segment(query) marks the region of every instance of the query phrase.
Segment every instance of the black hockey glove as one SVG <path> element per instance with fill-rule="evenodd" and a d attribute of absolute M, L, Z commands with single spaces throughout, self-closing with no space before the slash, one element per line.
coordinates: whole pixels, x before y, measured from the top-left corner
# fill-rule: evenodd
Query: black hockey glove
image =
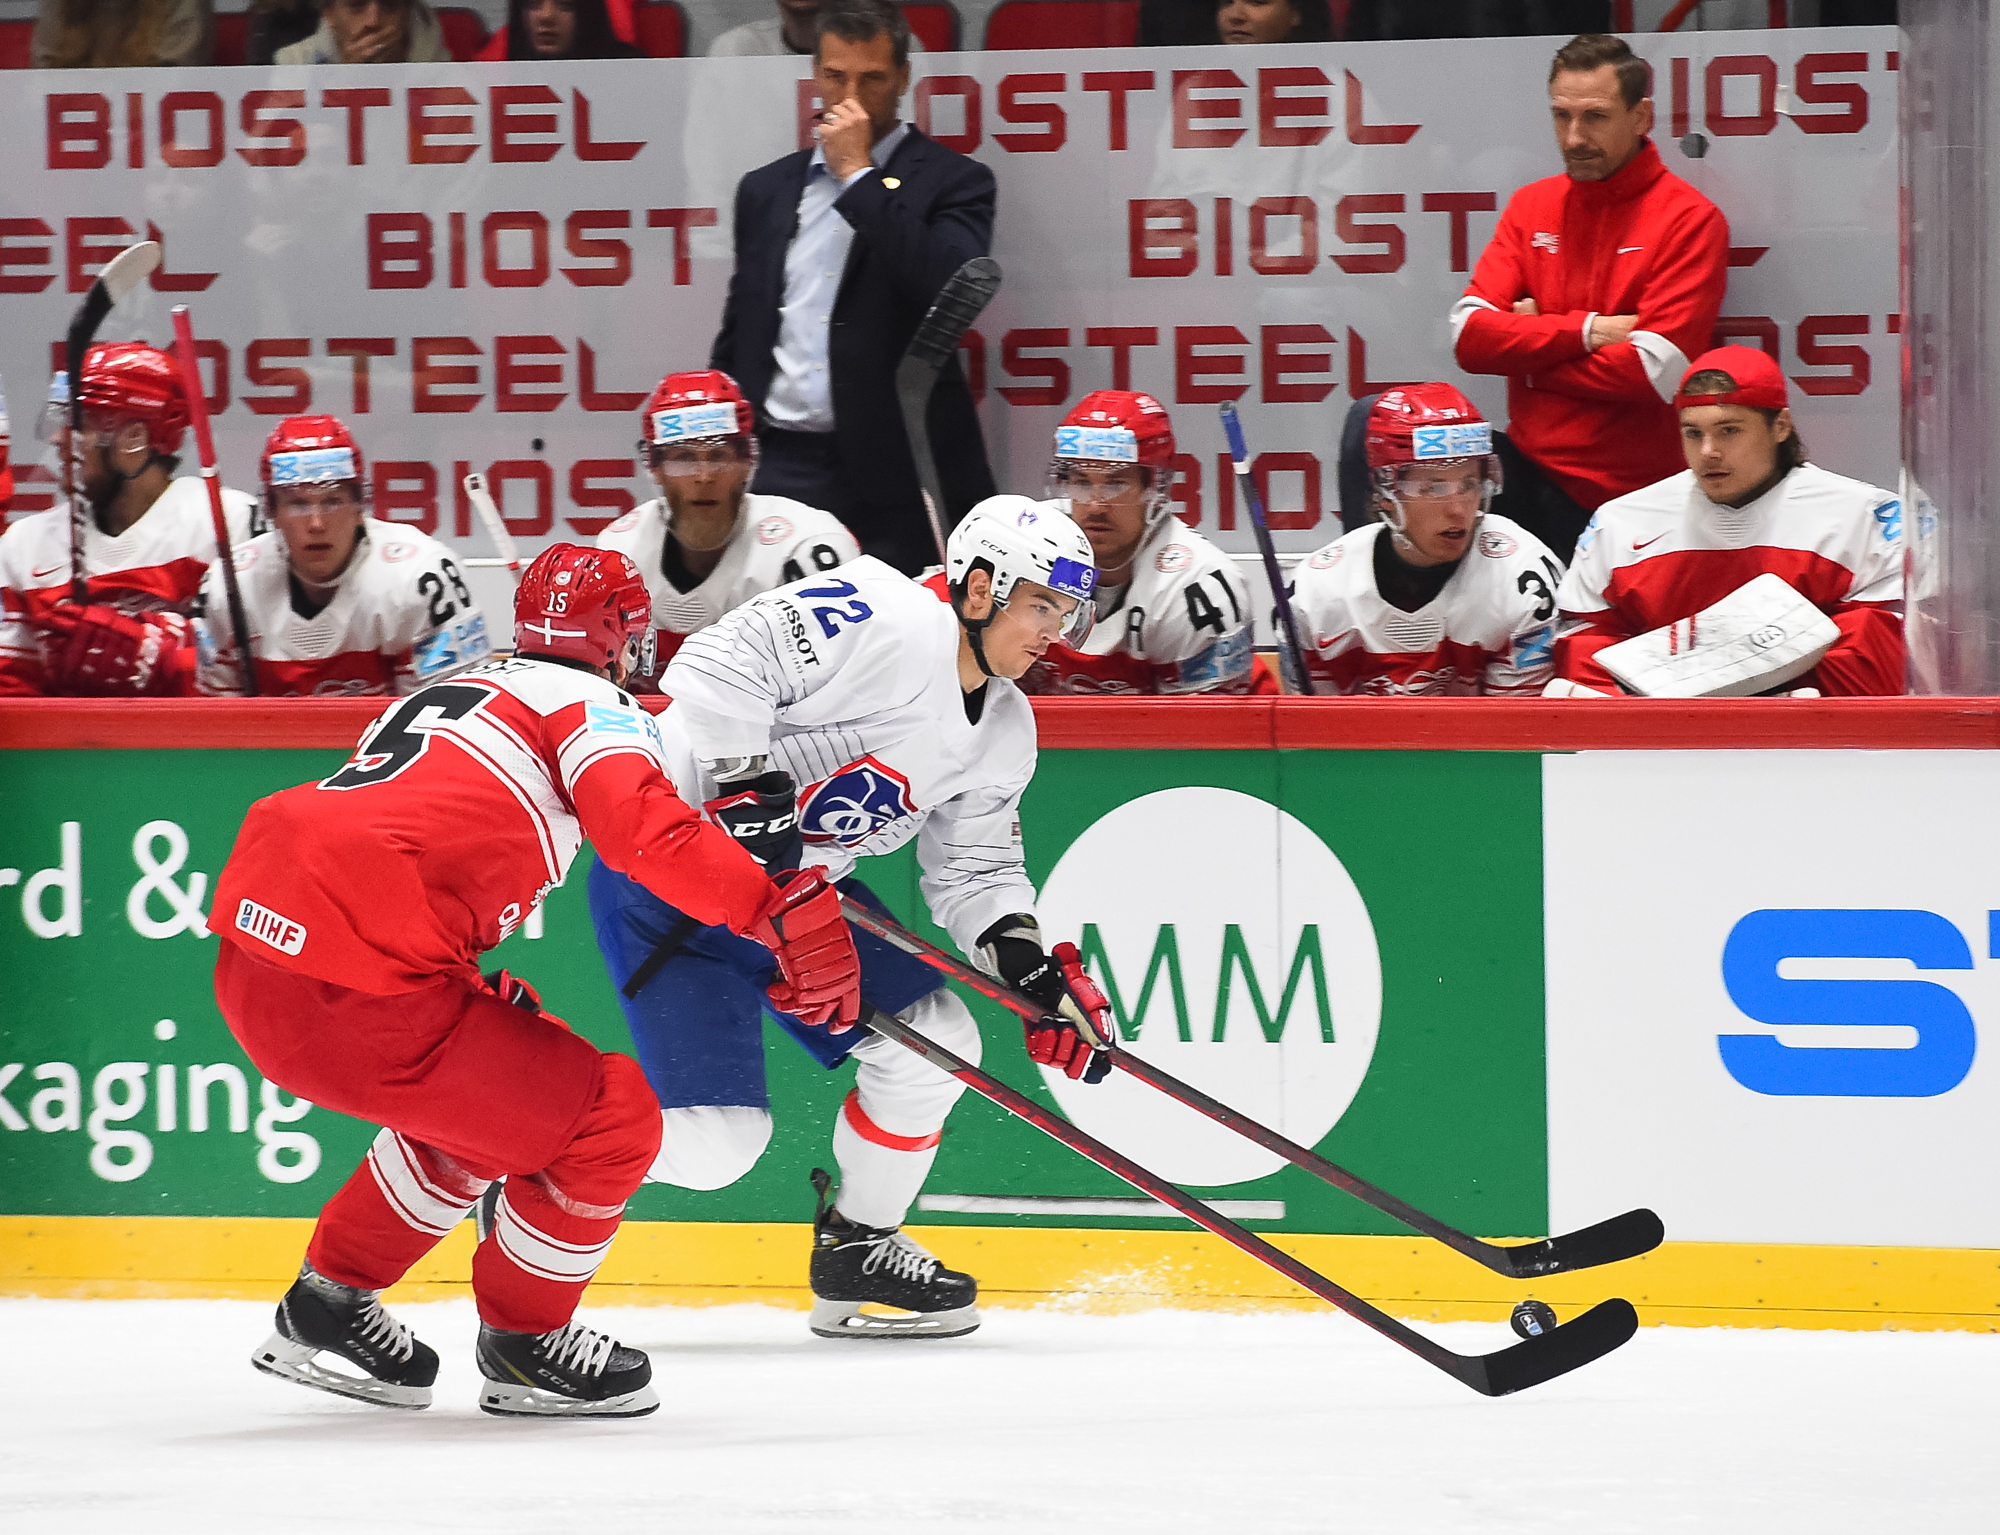
<path fill-rule="evenodd" d="M 802 840 L 797 820 L 795 784 L 789 774 L 774 769 L 754 778 L 724 786 L 723 792 L 703 805 L 704 814 L 771 872 L 798 867 L 802 852 Z"/>
<path fill-rule="evenodd" d="M 1060 944 L 1054 957 L 1042 950 L 1039 927 L 1031 916 L 1019 915 L 1002 919 L 982 934 L 976 946 L 978 959 L 988 971 L 1048 1010 L 1040 1020 L 1024 1021 L 1027 1051 L 1035 1063 L 1057 1067 L 1071 1078 L 1091 1085 L 1102 1081 L 1112 1069 L 1108 1048 L 1113 1042 L 1104 996 L 1082 969 L 1073 946 Z M 1060 962 L 1066 950 L 1072 964 Z"/>

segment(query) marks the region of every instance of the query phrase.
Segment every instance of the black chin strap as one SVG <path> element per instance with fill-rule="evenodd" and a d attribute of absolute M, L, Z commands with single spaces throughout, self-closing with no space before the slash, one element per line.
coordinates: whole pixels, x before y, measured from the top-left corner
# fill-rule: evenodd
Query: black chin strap
<path fill-rule="evenodd" d="M 999 676 L 989 665 L 984 652 L 983 636 L 985 628 L 990 624 L 998 606 L 997 602 L 985 618 L 976 621 L 967 617 L 962 606 L 965 593 L 965 584 L 961 582 L 950 587 L 953 609 L 966 635 L 977 664 L 983 675 L 990 679 Z"/>
<path fill-rule="evenodd" d="M 126 485 L 148 470 L 154 463 L 162 461 L 164 456 L 152 450 L 149 443 L 148 457 L 130 473 L 117 470 L 113 453 L 106 452 L 104 456 L 107 469 L 112 478 L 111 488 L 103 498 L 92 500 L 92 512 L 100 532 L 110 536 L 104 524 L 106 514 Z"/>

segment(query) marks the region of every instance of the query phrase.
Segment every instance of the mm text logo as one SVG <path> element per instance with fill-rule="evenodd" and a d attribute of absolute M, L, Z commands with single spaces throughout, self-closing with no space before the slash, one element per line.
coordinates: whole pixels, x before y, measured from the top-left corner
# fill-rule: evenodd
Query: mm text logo
<path fill-rule="evenodd" d="M 1051 942 L 1073 940 L 1110 1000 L 1120 1036 L 1148 1059 L 1304 1145 L 1315 1145 L 1334 1127 L 1356 1095 L 1373 1055 L 1380 1021 L 1381 975 L 1374 930 L 1362 898 L 1336 855 L 1304 823 L 1255 796 L 1218 788 L 1189 786 L 1144 795 L 1113 810 L 1084 831 L 1051 871 L 1036 905 Z M 1203 1188 L 1263 1178 L 1283 1165 L 1280 1158 L 1121 1074 L 1087 1087 L 1045 1068 L 1043 1076 L 1065 1115 L 1168 1179 Z"/>

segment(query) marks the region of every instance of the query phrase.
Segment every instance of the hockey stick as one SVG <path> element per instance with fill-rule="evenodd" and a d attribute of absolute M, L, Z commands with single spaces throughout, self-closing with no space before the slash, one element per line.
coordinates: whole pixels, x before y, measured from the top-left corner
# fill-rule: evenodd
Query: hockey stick
<path fill-rule="evenodd" d="M 83 365 L 88 348 L 109 311 L 160 264 L 163 253 L 160 243 L 144 240 L 124 249 L 103 267 L 73 315 L 67 334 L 66 355 L 70 418 L 69 489 L 71 580 L 70 599 L 80 606 L 88 603 L 84 548 L 86 521 L 89 515 L 83 492 Z"/>
<path fill-rule="evenodd" d="M 937 378 L 954 354 L 961 339 L 999 289 L 1003 276 L 998 262 L 989 257 L 977 257 L 961 266 L 939 293 L 912 338 L 897 368 L 896 383 L 898 400 L 940 563 L 946 559 L 946 533 L 940 513 L 945 499 L 928 438 L 927 409 Z"/>
<path fill-rule="evenodd" d="M 462 483 L 466 494 L 495 545 L 508 571 L 518 581 L 523 562 L 502 516 L 491 497 L 484 474 L 470 473 L 465 476 Z"/>
<path fill-rule="evenodd" d="M 172 309 L 177 355 L 209 504 L 219 560 L 223 572 L 226 598 L 246 696 L 258 697 L 258 681 L 224 507 L 207 407 L 188 307 L 180 304 Z"/>
<path fill-rule="evenodd" d="M 1240 420 L 1232 402 L 1224 402 L 1220 409 L 1235 474 L 1243 489 L 1270 588 L 1283 642 L 1289 649 L 1302 693 L 1310 697 L 1316 692 L 1299 638 L 1295 617 L 1279 566 L 1260 496 L 1250 469 L 1248 449 Z"/>
<path fill-rule="evenodd" d="M 1505 1277 L 1523 1280 L 1623 1261 L 1655 1249 L 1664 1238 L 1663 1224 L 1652 1210 L 1636 1209 L 1571 1233 L 1512 1247 L 1486 1242 L 1455 1229 L 1117 1046 L 1110 1051 L 1114 1066 L 1277 1154 L 1304 1170 Z M 1028 1020 L 1045 1017 L 1047 1009 L 865 907 L 844 898 L 843 911 L 850 921 Z"/>
<path fill-rule="evenodd" d="M 1328 1302 L 1472 1389 L 1490 1397 L 1510 1394 L 1558 1377 L 1606 1355 L 1630 1339 L 1638 1327 L 1635 1309 L 1625 1299 L 1609 1299 L 1553 1330 L 1488 1355 L 1460 1355 L 1428 1339 L 1235 1222 L 891 1016 L 870 1007 L 864 1020 L 867 1028 L 912 1050 L 977 1092 Z"/>

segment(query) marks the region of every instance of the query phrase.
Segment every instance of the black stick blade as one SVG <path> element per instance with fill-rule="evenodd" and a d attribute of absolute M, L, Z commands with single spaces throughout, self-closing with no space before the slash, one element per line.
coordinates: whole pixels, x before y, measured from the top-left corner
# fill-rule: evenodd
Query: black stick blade
<path fill-rule="evenodd" d="M 1585 1228 L 1546 1239 L 1542 1242 L 1504 1249 L 1509 1277 L 1524 1279 L 1589 1268 L 1626 1260 L 1654 1250 L 1664 1241 L 1664 1228 L 1659 1216 L 1649 1209 L 1636 1209 Z"/>
<path fill-rule="evenodd" d="M 1614 1351 L 1634 1336 L 1638 1325 L 1637 1313 L 1629 1302 L 1613 1297 L 1552 1331 L 1492 1354 L 1463 1360 L 1464 1368 L 1453 1370 L 1468 1386 L 1490 1397 L 1509 1395 L 1569 1373 Z"/>
<path fill-rule="evenodd" d="M 1001 285 L 1002 273 L 999 263 L 990 257 L 977 257 L 963 264 L 940 292 L 906 349 L 906 356 L 916 358 L 932 371 L 941 370 L 964 334 L 995 295 Z"/>

